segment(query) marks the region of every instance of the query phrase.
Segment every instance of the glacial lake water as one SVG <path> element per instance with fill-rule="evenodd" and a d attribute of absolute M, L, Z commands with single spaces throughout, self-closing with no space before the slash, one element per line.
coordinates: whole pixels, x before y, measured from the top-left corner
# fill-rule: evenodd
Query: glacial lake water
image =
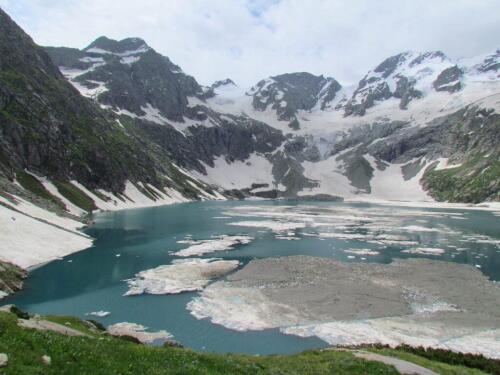
<path fill-rule="evenodd" d="M 238 332 L 213 324 L 207 319 L 197 320 L 185 307 L 199 293 L 193 292 L 170 295 L 122 296 L 129 288 L 124 280 L 132 278 L 138 272 L 170 263 L 177 258 L 173 252 L 186 248 L 188 244 L 176 242 L 188 238 L 202 240 L 221 235 L 247 235 L 254 238 L 250 243 L 230 250 L 206 254 L 202 257 L 240 260 L 243 265 L 254 258 L 305 255 L 332 258 L 348 262 L 367 262 L 390 263 L 393 259 L 415 257 L 474 265 L 492 280 L 500 281 L 500 217 L 494 212 L 437 208 L 416 208 L 357 203 L 266 201 L 229 201 L 225 202 L 201 202 L 97 214 L 93 225 L 85 231 L 95 239 L 94 245 L 90 248 L 45 265 L 32 271 L 23 291 L 4 302 L 14 304 L 31 313 L 69 315 L 95 319 L 106 325 L 122 322 L 140 323 L 152 331 L 166 330 L 185 346 L 203 351 L 248 353 L 253 354 L 288 353 L 328 346 L 323 340 L 285 335 L 276 330 Z M 282 231 L 269 229 L 268 222 L 288 223 L 303 222 L 303 226 Z M 98 310 L 109 311 L 110 315 L 103 318 L 85 315 Z M 355 252 L 360 249 L 377 251 L 376 255 L 360 255 Z M 255 226 L 236 226 L 232 223 L 250 220 Z M 263 221 L 261 226 L 254 223 Z"/>

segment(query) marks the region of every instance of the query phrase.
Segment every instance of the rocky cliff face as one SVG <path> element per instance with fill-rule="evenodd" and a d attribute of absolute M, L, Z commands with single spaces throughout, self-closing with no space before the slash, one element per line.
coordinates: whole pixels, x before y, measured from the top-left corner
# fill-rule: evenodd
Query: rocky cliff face
<path fill-rule="evenodd" d="M 3 162 L 9 166 L 10 170 L 27 169 L 61 180 L 74 178 L 87 184 L 91 187 L 99 186 L 114 191 L 120 191 L 126 178 L 146 178 L 158 184 L 158 179 L 150 156 L 143 152 L 139 144 L 125 136 L 117 123 L 91 101 L 84 98 L 68 83 L 43 49 L 35 45 L 31 39 L 4 13 L 0 11 L 0 49 L 2 56 L 0 64 L 0 130 L 1 134 L 0 143 Z"/>
<path fill-rule="evenodd" d="M 22 289 L 23 284 L 23 280 L 27 277 L 27 272 L 12 264 L 0 261 L 0 301 L 6 296 Z"/>
<path fill-rule="evenodd" d="M 174 164 L 176 155 L 169 155 L 154 142 L 141 138 L 137 129 L 141 125 L 130 117 L 119 117 L 116 113 L 101 108 L 99 101 L 84 97 L 61 73 L 45 50 L 34 43 L 4 12 L 0 11 L 0 49 L 2 56 L 0 63 L 0 194 L 9 206 L 17 204 L 20 198 L 47 209 L 61 210 L 76 215 L 98 208 L 98 204 L 115 206 L 140 203 L 136 200 L 145 198 L 152 204 L 159 199 L 177 201 L 215 197 L 205 191 L 211 188 L 181 173 Z M 95 62 L 91 59 L 81 61 L 83 52 L 70 49 L 52 49 L 53 58 L 60 63 L 64 62 L 76 69 L 85 69 L 91 72 Z M 143 43 L 135 38 L 117 44 L 101 37 L 97 43 L 87 49 L 97 53 L 99 46 L 110 49 L 112 59 L 132 48 L 143 48 Z M 189 78 L 184 81 L 186 87 L 190 87 Z M 135 200 L 125 194 L 137 194 Z M 197 85 L 191 85 L 193 90 L 198 90 Z M 117 81 L 116 77 L 109 82 Z"/>

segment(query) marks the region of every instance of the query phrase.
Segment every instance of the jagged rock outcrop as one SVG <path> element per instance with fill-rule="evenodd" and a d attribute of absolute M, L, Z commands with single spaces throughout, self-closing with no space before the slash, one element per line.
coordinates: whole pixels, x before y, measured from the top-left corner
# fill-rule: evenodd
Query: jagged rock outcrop
<path fill-rule="evenodd" d="M 487 72 L 498 72 L 500 69 L 500 49 L 497 49 L 494 53 L 486 57 L 483 61 L 479 63 L 476 67 L 477 70 L 484 73 Z"/>
<path fill-rule="evenodd" d="M 341 85 L 333 78 L 313 75 L 309 73 L 302 72 L 300 73 L 291 73 L 279 75 L 262 80 L 249 90 L 247 94 L 253 97 L 252 102 L 253 106 L 256 110 L 263 111 L 269 108 L 275 111 L 280 120 L 292 121 L 296 119 L 296 115 L 299 110 L 310 110 L 316 106 L 324 109 L 325 105 L 334 99 L 337 92 L 341 89 Z"/>
<path fill-rule="evenodd" d="M 223 80 L 219 80 L 215 82 L 210 86 L 212 89 L 216 89 L 222 86 L 236 86 L 235 82 L 229 78 L 227 78 Z"/>
<path fill-rule="evenodd" d="M 23 284 L 23 280 L 27 277 L 27 272 L 16 266 L 12 264 L 5 262 L 0 261 L 0 300 L 6 296 L 22 289 Z"/>
<path fill-rule="evenodd" d="M 463 71 L 455 65 L 442 71 L 433 83 L 433 86 L 436 91 L 446 91 L 451 93 L 456 92 L 462 89 L 462 84 L 460 80 L 463 75 Z"/>

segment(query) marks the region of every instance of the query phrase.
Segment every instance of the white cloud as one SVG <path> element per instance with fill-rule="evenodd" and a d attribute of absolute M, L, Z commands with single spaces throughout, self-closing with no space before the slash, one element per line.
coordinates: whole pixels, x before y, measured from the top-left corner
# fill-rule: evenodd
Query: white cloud
<path fill-rule="evenodd" d="M 394 0 L 314 0 L 310 1 L 296 0 L 144 0 L 140 2 L 132 0 L 0 0 L 0 4 L 39 44 L 77 47 L 81 49 L 101 34 L 117 39 L 133 36 L 141 37 L 159 52 L 167 56 L 202 83 L 207 84 L 217 79 L 230 77 L 243 85 L 250 85 L 264 77 L 285 72 L 304 71 L 332 76 L 343 82 L 358 81 L 366 71 L 388 56 L 406 50 L 442 50 L 452 57 L 470 56 L 498 48 L 500 29 L 500 2 L 496 0 L 414 0 L 410 1 Z"/>

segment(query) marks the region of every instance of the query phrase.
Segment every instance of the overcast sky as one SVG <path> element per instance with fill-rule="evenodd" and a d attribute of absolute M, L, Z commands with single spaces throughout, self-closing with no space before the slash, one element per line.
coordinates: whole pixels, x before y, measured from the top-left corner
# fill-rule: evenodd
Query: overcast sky
<path fill-rule="evenodd" d="M 215 80 L 229 77 L 242 86 L 252 85 L 262 78 L 286 72 L 302 71 L 333 76 L 343 84 L 356 82 L 371 68 L 387 57 L 405 50 L 441 50 L 453 58 L 477 55 L 500 48 L 500 0 L 140 0 L 0 0 L 0 6 L 41 45 L 65 46 L 83 48 L 98 36 L 105 35 L 116 40 L 134 36 L 144 38 L 149 45 L 172 60 L 203 84 L 210 84 Z"/>

